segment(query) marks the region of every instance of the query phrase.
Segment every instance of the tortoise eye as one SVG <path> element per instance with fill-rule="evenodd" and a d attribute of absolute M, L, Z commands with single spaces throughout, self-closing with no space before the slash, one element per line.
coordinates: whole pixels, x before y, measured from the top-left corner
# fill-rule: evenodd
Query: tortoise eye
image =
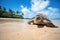
<path fill-rule="evenodd" d="M 38 17 L 35 19 L 39 20 L 42 18 Z"/>

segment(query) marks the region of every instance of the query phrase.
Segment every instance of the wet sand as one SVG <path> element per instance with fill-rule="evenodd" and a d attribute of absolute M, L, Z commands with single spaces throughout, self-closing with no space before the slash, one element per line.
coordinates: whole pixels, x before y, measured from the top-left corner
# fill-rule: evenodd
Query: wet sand
<path fill-rule="evenodd" d="M 60 40 L 60 26 L 58 25 L 60 22 L 59 20 L 58 23 L 56 20 L 53 22 L 55 25 L 57 24 L 55 23 L 54 22 L 57 22 L 57 23 L 58 28 L 54 28 L 43 26 L 45 27 L 40 28 L 36 25 L 31 25 L 27 24 L 28 19 L 27 21 L 22 19 L 7 19 L 9 18 L 5 19 L 7 18 L 3 19 L 4 18 L 1 19 L 0 17 L 0 40 Z"/>

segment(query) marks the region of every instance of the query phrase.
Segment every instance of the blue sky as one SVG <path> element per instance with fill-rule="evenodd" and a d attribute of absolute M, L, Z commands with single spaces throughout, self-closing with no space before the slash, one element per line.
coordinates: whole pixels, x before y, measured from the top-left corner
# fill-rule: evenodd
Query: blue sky
<path fill-rule="evenodd" d="M 30 7 L 30 1 L 32 0 L 0 0 L 1 5 L 7 8 L 8 10 L 10 8 L 14 10 L 15 11 L 20 10 L 22 8 L 19 6 L 23 5 L 29 7 Z"/>
<path fill-rule="evenodd" d="M 0 5 L 1 5 L 7 9 L 8 10 L 10 8 L 15 11 L 18 11 L 16 10 L 21 11 L 24 13 L 24 17 L 26 18 L 30 17 L 28 18 L 32 17 L 38 13 L 41 13 L 48 16 L 50 18 L 60 18 L 60 0 L 0 0 Z"/>

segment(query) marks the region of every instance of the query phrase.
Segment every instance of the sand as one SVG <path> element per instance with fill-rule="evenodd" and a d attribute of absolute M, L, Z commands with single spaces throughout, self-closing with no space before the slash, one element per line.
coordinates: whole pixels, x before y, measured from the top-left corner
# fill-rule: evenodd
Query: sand
<path fill-rule="evenodd" d="M 6 19 L 2 18 L 2 20 L 0 17 L 0 40 L 60 40 L 60 27 L 58 25 L 58 28 L 54 28 L 48 27 L 45 26 L 40 28 L 36 25 L 31 25 L 27 24 L 27 21 L 22 19 L 20 20 L 21 19 L 16 20 L 18 19 L 8 19 L 4 18 Z M 13 20 L 13 21 L 12 22 L 12 20 Z"/>

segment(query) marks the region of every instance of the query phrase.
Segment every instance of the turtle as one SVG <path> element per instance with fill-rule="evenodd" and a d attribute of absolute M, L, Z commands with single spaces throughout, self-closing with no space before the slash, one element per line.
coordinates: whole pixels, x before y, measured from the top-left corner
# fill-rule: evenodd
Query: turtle
<path fill-rule="evenodd" d="M 30 24 L 42 26 L 52 27 L 56 27 L 52 22 L 50 19 L 47 19 L 49 18 L 45 15 L 38 13 L 40 14 L 35 15 L 37 16 L 32 17 L 32 20 L 27 23 Z"/>

